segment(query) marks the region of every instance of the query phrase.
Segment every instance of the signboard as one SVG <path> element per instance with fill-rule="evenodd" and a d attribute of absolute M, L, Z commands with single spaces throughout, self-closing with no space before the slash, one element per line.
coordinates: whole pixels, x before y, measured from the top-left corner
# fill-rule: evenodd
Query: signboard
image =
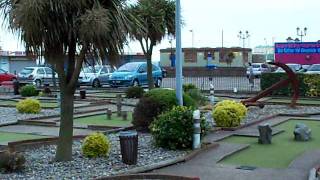
<path fill-rule="evenodd" d="M 275 43 L 275 62 L 281 62 L 286 64 L 291 63 L 293 63 L 305 65 L 316 64 L 320 64 L 320 42 L 294 42 L 292 43 Z"/>

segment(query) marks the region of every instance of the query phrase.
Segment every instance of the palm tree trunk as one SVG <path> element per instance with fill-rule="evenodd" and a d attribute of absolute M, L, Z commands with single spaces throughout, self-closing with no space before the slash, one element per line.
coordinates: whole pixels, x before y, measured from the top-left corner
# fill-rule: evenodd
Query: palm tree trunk
<path fill-rule="evenodd" d="M 153 89 L 154 87 L 154 83 L 152 71 L 152 59 L 150 54 L 147 54 L 147 72 L 148 86 L 149 90 Z"/>
<path fill-rule="evenodd" d="M 67 89 L 66 87 L 62 88 L 60 84 L 61 92 L 61 115 L 59 137 L 55 160 L 58 161 L 67 161 L 72 160 L 72 154 L 73 134 L 73 116 L 74 110 L 73 112 L 74 106 L 74 90 Z"/>

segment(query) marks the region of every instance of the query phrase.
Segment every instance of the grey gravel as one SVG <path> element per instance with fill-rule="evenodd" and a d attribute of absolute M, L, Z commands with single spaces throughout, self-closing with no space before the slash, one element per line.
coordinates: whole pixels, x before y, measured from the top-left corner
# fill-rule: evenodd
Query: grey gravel
<path fill-rule="evenodd" d="M 110 154 L 108 158 L 103 158 L 89 159 L 82 156 L 81 149 L 81 141 L 75 141 L 73 145 L 73 161 L 62 163 L 52 163 L 55 153 L 56 146 L 53 145 L 49 146 L 45 146 L 32 150 L 28 150 L 24 153 L 27 159 L 26 168 L 23 173 L 4 174 L 0 174 L 0 179 L 66 179 L 90 179 L 103 176 L 108 176 L 123 173 L 128 170 L 137 167 L 147 166 L 167 160 L 171 160 L 186 155 L 187 151 L 171 151 L 155 147 L 153 144 L 151 135 L 147 134 L 139 134 L 139 140 L 138 161 L 137 165 L 127 165 L 121 162 L 120 144 L 118 140 L 118 134 L 113 134 L 108 136 L 112 144 L 112 146 Z"/>

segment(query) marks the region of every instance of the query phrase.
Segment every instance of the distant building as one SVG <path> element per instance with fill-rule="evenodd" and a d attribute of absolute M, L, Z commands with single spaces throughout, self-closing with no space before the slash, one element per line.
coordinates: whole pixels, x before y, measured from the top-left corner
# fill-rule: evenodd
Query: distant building
<path fill-rule="evenodd" d="M 31 66 L 35 66 L 37 65 L 36 58 L 35 56 L 28 56 L 23 52 L 17 51 L 19 52 L 0 51 L 0 68 L 11 73 L 17 73 L 21 71 L 24 67 Z"/>
<path fill-rule="evenodd" d="M 247 63 L 252 61 L 252 50 L 248 48 L 232 47 L 234 48 L 183 48 L 182 51 L 183 67 L 195 67 L 199 68 L 216 67 L 246 67 Z M 175 66 L 175 58 L 174 54 L 176 49 L 166 48 L 168 49 L 160 49 L 160 65 L 164 67 L 171 67 Z M 234 54 L 232 60 L 230 58 L 230 54 Z"/>
<path fill-rule="evenodd" d="M 268 61 L 269 61 L 273 62 L 274 60 L 274 46 L 265 46 L 259 45 L 261 46 L 256 46 L 253 50 L 253 54 L 252 61 L 255 63 L 264 63 Z"/>

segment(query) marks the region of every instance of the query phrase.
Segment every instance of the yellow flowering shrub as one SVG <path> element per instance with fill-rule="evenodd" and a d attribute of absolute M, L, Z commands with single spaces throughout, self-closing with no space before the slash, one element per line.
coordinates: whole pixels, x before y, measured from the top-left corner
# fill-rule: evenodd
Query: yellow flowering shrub
<path fill-rule="evenodd" d="M 16 108 L 17 109 L 19 113 L 38 114 L 41 110 L 41 108 L 39 100 L 28 98 L 29 99 L 22 100 L 17 103 Z"/>
<path fill-rule="evenodd" d="M 93 133 L 85 138 L 83 143 L 82 146 L 82 151 L 83 155 L 89 158 L 103 157 L 107 157 L 109 154 L 111 146 L 111 144 L 109 140 L 104 134 L 100 133 Z"/>
<path fill-rule="evenodd" d="M 228 100 L 224 100 L 215 105 L 213 112 L 213 117 L 215 121 L 217 126 L 222 127 L 234 127 L 239 126 L 241 122 L 245 117 L 247 114 L 247 108 L 241 103 L 239 103 L 235 101 Z"/>

